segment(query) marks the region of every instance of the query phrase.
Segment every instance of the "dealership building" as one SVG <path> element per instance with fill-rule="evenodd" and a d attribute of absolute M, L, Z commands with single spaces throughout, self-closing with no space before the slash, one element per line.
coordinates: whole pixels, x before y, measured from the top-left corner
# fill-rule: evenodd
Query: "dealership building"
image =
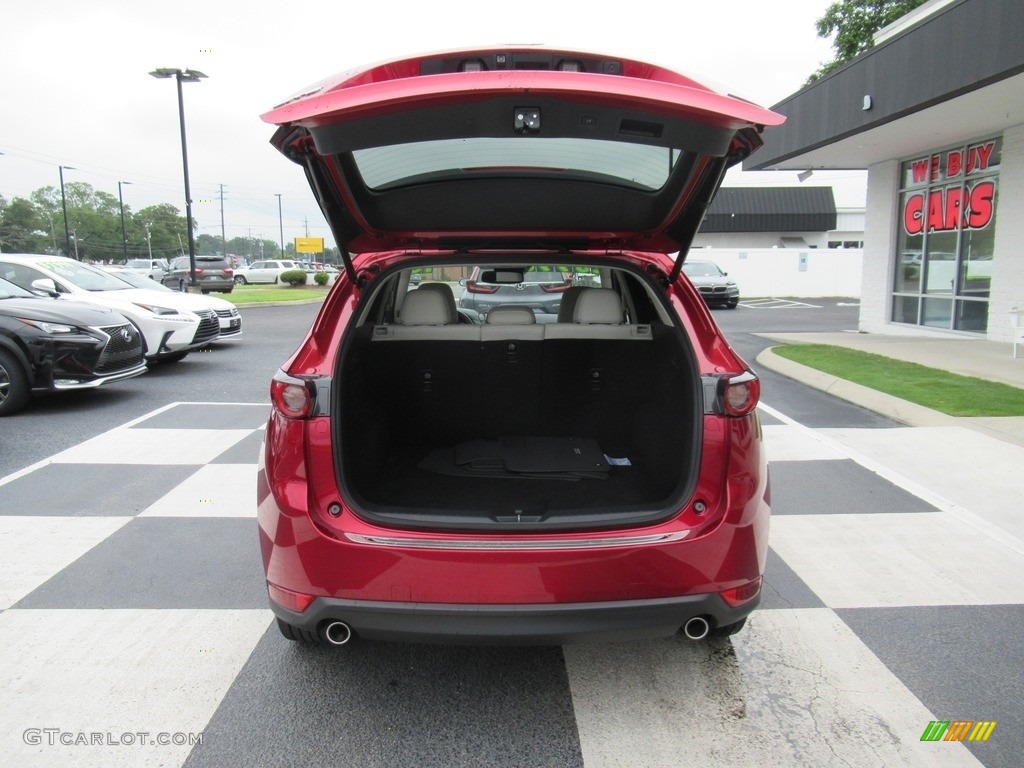
<path fill-rule="evenodd" d="M 975 335 L 1000 342 L 1012 339 L 1011 310 L 1024 307 L 1024 2 L 1020 0 L 931 0 L 876 35 L 875 46 L 848 64 L 772 107 L 788 117 L 785 125 L 765 131 L 765 145 L 746 162 L 744 170 L 786 170 L 806 172 L 824 169 L 864 169 L 868 171 L 859 329 L 868 332 Z"/>

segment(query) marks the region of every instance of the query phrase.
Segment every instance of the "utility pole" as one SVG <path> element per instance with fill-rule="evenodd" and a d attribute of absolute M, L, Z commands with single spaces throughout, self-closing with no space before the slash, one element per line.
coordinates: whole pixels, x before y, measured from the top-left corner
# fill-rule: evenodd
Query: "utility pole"
<path fill-rule="evenodd" d="M 220 213 L 221 219 L 222 241 L 222 256 L 227 259 L 226 244 L 225 224 L 224 215 L 224 184 L 220 184 Z"/>
<path fill-rule="evenodd" d="M 280 241 L 280 258 L 284 258 L 283 222 L 282 207 L 282 194 L 278 193 L 275 193 L 278 199 L 279 209 L 279 219 Z"/>

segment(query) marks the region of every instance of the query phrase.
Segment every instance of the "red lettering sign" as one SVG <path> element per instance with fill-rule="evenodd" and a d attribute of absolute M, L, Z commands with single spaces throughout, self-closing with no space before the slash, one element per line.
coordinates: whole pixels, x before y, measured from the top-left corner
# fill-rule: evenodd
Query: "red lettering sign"
<path fill-rule="evenodd" d="M 986 180 L 966 188 L 954 186 L 934 190 L 927 194 L 922 191 L 907 196 L 903 211 L 903 227 L 909 236 L 921 235 L 926 229 L 930 232 L 941 232 L 956 231 L 959 225 L 966 229 L 985 229 L 994 219 L 996 185 L 994 181 Z"/>
<path fill-rule="evenodd" d="M 983 171 L 988 169 L 991 157 L 994 150 L 994 141 L 989 143 L 971 148 L 968 160 L 967 174 L 976 170 Z"/>
<path fill-rule="evenodd" d="M 912 177 L 914 183 L 924 183 L 927 179 L 928 163 L 928 159 L 921 159 L 912 162 Z"/>
<path fill-rule="evenodd" d="M 964 150 L 959 149 L 948 151 L 945 155 L 937 154 L 915 160 L 910 162 L 912 183 L 917 184 L 944 179 L 953 179 L 965 173 L 983 172 L 989 169 L 996 146 L 995 140 L 971 147 Z M 945 174 L 943 177 L 943 158 L 945 162 Z"/>
<path fill-rule="evenodd" d="M 954 177 L 960 174 L 962 167 L 962 157 L 960 151 L 951 151 L 947 156 L 947 176 Z"/>

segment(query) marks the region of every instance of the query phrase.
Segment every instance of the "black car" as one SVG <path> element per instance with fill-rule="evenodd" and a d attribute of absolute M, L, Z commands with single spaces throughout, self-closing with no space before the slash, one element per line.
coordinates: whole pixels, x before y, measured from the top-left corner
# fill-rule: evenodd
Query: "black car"
<path fill-rule="evenodd" d="M 218 292 L 231 293 L 234 287 L 234 270 L 231 262 L 221 256 L 195 255 L 195 272 L 196 282 L 202 293 Z M 181 291 L 186 291 L 191 281 L 191 264 L 189 256 L 172 259 L 168 273 L 160 280 L 165 286 Z"/>
<path fill-rule="evenodd" d="M 146 371 L 141 333 L 124 316 L 107 309 L 58 299 L 38 297 L 8 281 L 0 278 L 0 416 L 6 416 L 23 407 L 34 393 L 89 388 L 140 375 Z"/>
<path fill-rule="evenodd" d="M 682 266 L 683 273 L 687 276 L 709 306 L 723 306 L 729 309 L 735 309 L 739 303 L 739 289 L 737 283 L 715 263 L 706 261 L 693 261 L 688 259 Z"/>

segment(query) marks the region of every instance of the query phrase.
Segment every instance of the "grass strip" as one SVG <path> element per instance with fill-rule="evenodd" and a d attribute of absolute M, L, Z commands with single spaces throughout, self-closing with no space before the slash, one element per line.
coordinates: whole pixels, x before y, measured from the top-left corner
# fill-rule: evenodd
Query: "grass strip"
<path fill-rule="evenodd" d="M 238 306 L 257 303 L 302 301 L 325 298 L 328 288 L 316 286 L 298 287 L 294 288 L 289 286 L 248 286 L 236 285 L 231 293 L 227 294 L 219 293 L 215 295 L 233 303 Z"/>
<path fill-rule="evenodd" d="M 773 352 L 779 356 L 869 388 L 954 416 L 981 417 L 1024 416 L 1024 390 L 1005 384 L 957 374 L 917 364 L 838 346 L 814 344 L 796 344 L 774 347 Z"/>

